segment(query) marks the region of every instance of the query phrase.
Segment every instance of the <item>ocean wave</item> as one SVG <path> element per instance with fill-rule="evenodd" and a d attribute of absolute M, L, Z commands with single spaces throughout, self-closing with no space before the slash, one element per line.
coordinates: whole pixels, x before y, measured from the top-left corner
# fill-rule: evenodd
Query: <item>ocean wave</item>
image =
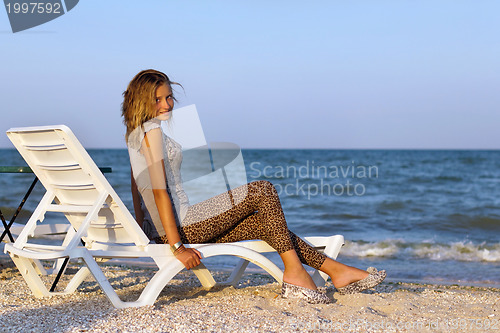
<path fill-rule="evenodd" d="M 387 257 L 417 259 L 427 259 L 436 261 L 451 260 L 475 262 L 500 262 L 500 243 L 488 244 L 484 242 L 479 244 L 468 241 L 452 242 L 448 243 L 424 242 L 407 242 L 403 240 L 395 239 L 391 239 L 375 242 L 354 241 L 354 242 L 347 241 L 341 251 L 341 255 L 357 257 Z"/>
<path fill-rule="evenodd" d="M 434 181 L 428 176 L 413 176 L 411 177 L 410 177 L 406 180 L 408 184 L 430 184 Z"/>
<path fill-rule="evenodd" d="M 451 228 L 456 228 L 458 227 L 466 229 L 472 229 L 495 230 L 500 230 L 500 218 L 497 216 L 490 216 L 478 215 L 472 216 L 464 214 L 459 213 L 456 213 L 448 215 L 447 220 L 447 225 Z"/>
<path fill-rule="evenodd" d="M 345 213 L 338 214 L 332 213 L 322 213 L 317 215 L 322 221 L 323 224 L 325 220 L 326 221 L 340 221 L 359 220 L 366 219 L 369 217 L 362 215 L 353 214 Z"/>
<path fill-rule="evenodd" d="M 463 178 L 459 176 L 452 176 L 440 175 L 435 178 L 435 180 L 440 181 L 458 182 L 464 181 L 463 180 Z"/>
<path fill-rule="evenodd" d="M 340 253 L 347 256 L 362 257 L 391 257 L 396 256 L 399 251 L 401 241 L 395 240 L 387 240 L 389 241 L 369 242 L 371 243 L 360 241 L 345 241 L 345 244 L 342 248 Z"/>
<path fill-rule="evenodd" d="M 401 200 L 389 201 L 386 200 L 379 204 L 379 208 L 381 209 L 390 210 L 399 210 L 404 209 L 408 206 L 411 205 L 412 201 L 411 200 L 399 201 Z"/>

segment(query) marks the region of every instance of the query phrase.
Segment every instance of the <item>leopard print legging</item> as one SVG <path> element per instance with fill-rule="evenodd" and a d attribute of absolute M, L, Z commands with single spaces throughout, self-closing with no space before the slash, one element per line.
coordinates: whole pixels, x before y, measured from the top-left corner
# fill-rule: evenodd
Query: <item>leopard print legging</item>
<path fill-rule="evenodd" d="M 301 262 L 318 270 L 327 257 L 313 248 L 288 229 L 277 191 L 269 181 L 255 181 L 191 206 L 182 222 L 182 226 L 178 227 L 182 242 L 187 243 L 223 243 L 257 239 L 264 240 L 280 254 L 295 248 Z M 168 243 L 166 235 L 154 240 L 158 243 Z"/>

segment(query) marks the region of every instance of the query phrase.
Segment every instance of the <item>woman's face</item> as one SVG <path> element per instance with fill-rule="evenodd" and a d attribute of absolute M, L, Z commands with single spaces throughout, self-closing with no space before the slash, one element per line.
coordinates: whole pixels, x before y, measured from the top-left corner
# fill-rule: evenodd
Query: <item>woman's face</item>
<path fill-rule="evenodd" d="M 168 120 L 171 116 L 171 112 L 174 106 L 174 102 L 172 92 L 170 86 L 166 84 L 162 84 L 157 88 L 155 92 L 156 104 L 156 116 L 159 120 L 164 121 Z"/>

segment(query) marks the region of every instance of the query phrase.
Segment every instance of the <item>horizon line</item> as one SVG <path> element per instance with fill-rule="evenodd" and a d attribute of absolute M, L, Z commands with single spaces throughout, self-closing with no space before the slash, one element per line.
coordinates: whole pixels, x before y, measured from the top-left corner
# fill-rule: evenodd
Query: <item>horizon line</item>
<path fill-rule="evenodd" d="M 245 150 L 361 150 L 380 150 L 403 151 L 417 150 L 420 151 L 500 151 L 500 148 L 421 148 L 416 147 L 412 148 L 403 147 L 381 148 L 361 148 L 357 147 L 345 148 L 333 147 L 329 148 L 323 147 L 261 147 L 240 147 L 240 149 Z M 127 150 L 127 147 L 83 147 L 86 149 L 95 150 L 99 149 L 104 150 Z M 16 150 L 15 147 L 0 147 L 0 149 L 9 149 Z"/>

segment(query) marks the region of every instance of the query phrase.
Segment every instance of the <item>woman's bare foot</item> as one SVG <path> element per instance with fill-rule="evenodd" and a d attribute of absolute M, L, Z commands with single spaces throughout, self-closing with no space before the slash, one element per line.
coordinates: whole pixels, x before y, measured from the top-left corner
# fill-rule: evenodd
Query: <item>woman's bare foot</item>
<path fill-rule="evenodd" d="M 337 288 L 343 287 L 349 284 L 366 278 L 369 274 L 368 272 L 360 269 L 342 264 L 329 258 L 327 258 L 323 264 L 319 269 L 329 275 L 332 281 L 333 285 Z"/>
<path fill-rule="evenodd" d="M 285 269 L 283 276 L 283 281 L 287 283 L 314 290 L 318 290 L 314 282 L 311 277 L 301 265 L 301 268 L 293 269 Z"/>
<path fill-rule="evenodd" d="M 344 273 L 340 274 L 336 274 L 334 277 L 330 276 L 332 280 L 333 285 L 337 288 L 343 287 L 354 282 L 361 280 L 367 277 L 369 274 L 368 272 L 354 267 L 349 267 L 352 269 L 346 270 Z"/>
<path fill-rule="evenodd" d="M 283 276 L 283 281 L 290 284 L 314 290 L 316 291 L 317 289 L 315 284 L 311 277 L 304 268 L 294 249 L 281 253 L 280 256 L 282 258 L 285 268 Z"/>

